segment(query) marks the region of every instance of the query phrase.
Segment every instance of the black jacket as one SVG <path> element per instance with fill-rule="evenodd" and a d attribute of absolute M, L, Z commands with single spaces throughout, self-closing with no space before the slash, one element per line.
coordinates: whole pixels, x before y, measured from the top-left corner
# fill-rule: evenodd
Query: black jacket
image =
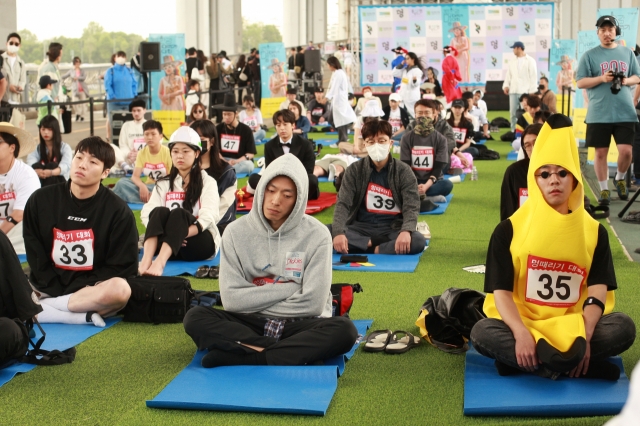
<path fill-rule="evenodd" d="M 407 108 L 399 107 L 400 111 L 401 120 L 402 124 L 405 129 L 406 130 L 410 123 L 411 119 L 406 109 Z M 388 105 L 384 107 L 383 108 L 384 116 L 381 118 L 385 121 L 388 121 L 389 119 L 391 107 Z"/>
<path fill-rule="evenodd" d="M 527 177 L 530 160 L 526 158 L 510 165 L 505 172 L 501 188 L 500 217 L 501 221 L 508 219 L 520 206 L 520 190 L 528 189 L 528 184 Z"/>
<path fill-rule="evenodd" d="M 33 301 L 33 291 L 23 271 L 14 249 L 9 239 L 4 233 L 0 232 L 0 269 L 2 272 L 0 275 L 0 317 L 4 317 L 14 319 L 18 318 L 24 322 L 42 311 L 41 306 Z"/>
<path fill-rule="evenodd" d="M 308 174 L 313 174 L 315 163 L 315 156 L 312 143 L 298 135 L 293 135 L 291 143 L 290 153 L 296 156 L 302 163 Z M 265 167 L 268 167 L 270 163 L 280 156 L 284 155 L 284 151 L 280 143 L 280 139 L 277 134 L 275 137 L 265 144 L 264 150 L 265 162 Z"/>

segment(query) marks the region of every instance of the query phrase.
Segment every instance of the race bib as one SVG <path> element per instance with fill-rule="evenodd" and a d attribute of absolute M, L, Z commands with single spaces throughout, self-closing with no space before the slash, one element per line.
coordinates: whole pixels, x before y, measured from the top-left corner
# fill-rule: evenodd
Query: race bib
<path fill-rule="evenodd" d="M 411 167 L 413 170 L 424 171 L 431 171 L 433 167 L 433 159 L 434 155 L 432 147 L 414 147 L 411 151 Z"/>
<path fill-rule="evenodd" d="M 233 153 L 237 154 L 239 152 L 240 140 L 240 135 L 235 135 L 221 134 L 221 150 L 224 152 Z"/>
<path fill-rule="evenodd" d="M 53 228 L 53 237 L 52 259 L 57 268 L 77 271 L 84 270 L 92 270 L 94 258 L 94 235 L 92 229 L 65 231 Z"/>
<path fill-rule="evenodd" d="M 167 192 L 165 198 L 165 206 L 171 210 L 178 208 L 183 208 L 183 204 L 186 196 L 185 192 Z M 200 205 L 200 200 L 193 206 L 192 214 L 197 218 L 198 216 Z"/>
<path fill-rule="evenodd" d="M 145 163 L 143 169 L 143 173 L 149 178 L 154 181 L 158 181 L 161 178 L 167 175 L 166 167 L 164 163 L 156 164 L 149 163 Z"/>
<path fill-rule="evenodd" d="M 324 110 L 323 108 L 317 107 L 318 108 L 314 108 L 311 113 L 314 116 L 321 116 L 324 114 Z"/>
<path fill-rule="evenodd" d="M 142 138 L 135 138 L 133 141 L 133 149 L 136 151 L 141 151 L 147 145 L 145 140 L 143 136 Z"/>
<path fill-rule="evenodd" d="M 7 192 L 0 194 L 0 220 L 6 220 L 7 217 L 12 215 L 13 210 L 16 199 L 16 195 L 15 192 Z"/>
<path fill-rule="evenodd" d="M 253 117 L 247 117 L 244 122 L 247 126 L 253 129 L 253 128 L 257 127 L 258 123 L 256 118 L 252 116 Z"/>
<path fill-rule="evenodd" d="M 393 199 L 391 190 L 383 187 L 374 183 L 369 183 L 367 190 L 366 201 L 366 209 L 371 213 L 386 214 L 395 215 L 401 213 L 400 208 L 398 207 Z"/>
<path fill-rule="evenodd" d="M 401 119 L 391 119 L 391 117 L 388 121 L 389 123 L 392 127 L 392 134 L 394 134 L 399 131 L 402 126 L 402 122 Z"/>
<path fill-rule="evenodd" d="M 569 307 L 574 305 L 579 301 L 581 294 L 581 287 L 586 277 L 586 270 L 583 268 L 573 263 L 564 261 L 557 261 L 529 255 L 527 263 L 528 270 L 527 274 L 526 295 L 526 301 L 535 304 L 556 307 Z"/>
<path fill-rule="evenodd" d="M 519 188 L 519 207 L 521 207 L 528 198 L 528 188 Z"/>
<path fill-rule="evenodd" d="M 303 278 L 303 267 L 305 252 L 287 252 L 286 255 L 285 268 L 285 272 L 283 276 L 293 278 Z"/>
<path fill-rule="evenodd" d="M 461 145 L 465 143 L 466 139 L 467 129 L 463 128 L 459 128 L 453 127 L 452 129 L 454 134 L 454 138 L 456 142 L 456 143 Z"/>

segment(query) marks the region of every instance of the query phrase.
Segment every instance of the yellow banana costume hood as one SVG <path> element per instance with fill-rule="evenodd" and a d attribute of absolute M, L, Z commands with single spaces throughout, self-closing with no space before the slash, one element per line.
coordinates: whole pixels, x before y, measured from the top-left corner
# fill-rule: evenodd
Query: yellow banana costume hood
<path fill-rule="evenodd" d="M 597 242 L 599 224 L 584 209 L 584 190 L 580 168 L 580 163 L 571 121 L 565 116 L 555 113 L 544 125 L 535 143 L 527 178 L 530 198 L 509 218 L 513 227 L 513 237 L 510 247 L 514 271 L 514 283 L 513 298 L 524 324 L 532 334 L 536 342 L 543 338 L 560 352 L 567 352 L 577 337 L 585 337 L 585 329 L 582 314 L 582 308 L 588 292 L 586 283 Z M 569 214 L 564 215 L 549 206 L 537 184 L 535 173 L 543 165 L 556 165 L 564 168 L 572 174 L 577 185 L 569 197 Z M 501 319 L 492 294 L 487 294 L 484 305 L 484 312 L 490 318 Z M 608 291 L 604 315 L 612 311 L 614 303 L 613 291 Z"/>

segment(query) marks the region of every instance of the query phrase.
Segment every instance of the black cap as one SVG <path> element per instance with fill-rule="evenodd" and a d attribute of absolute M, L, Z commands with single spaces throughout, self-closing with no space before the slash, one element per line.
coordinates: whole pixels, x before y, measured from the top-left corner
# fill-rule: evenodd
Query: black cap
<path fill-rule="evenodd" d="M 324 89 L 321 87 L 316 87 L 314 91 L 314 93 L 324 93 Z"/>
<path fill-rule="evenodd" d="M 466 106 L 466 104 L 464 100 L 462 99 L 455 99 L 452 103 L 451 107 L 460 107 L 465 108 Z"/>
<path fill-rule="evenodd" d="M 617 26 L 617 22 L 616 18 L 610 15 L 603 15 L 597 20 L 596 27 L 599 28 L 605 25 Z"/>
<path fill-rule="evenodd" d="M 39 81 L 39 85 L 41 89 L 43 89 L 50 84 L 54 84 L 58 82 L 58 81 L 53 79 L 48 75 L 44 75 L 40 77 Z"/>
<path fill-rule="evenodd" d="M 288 88 L 286 92 L 288 94 L 292 94 L 296 95 L 297 93 L 297 89 L 292 87 L 293 88 Z"/>

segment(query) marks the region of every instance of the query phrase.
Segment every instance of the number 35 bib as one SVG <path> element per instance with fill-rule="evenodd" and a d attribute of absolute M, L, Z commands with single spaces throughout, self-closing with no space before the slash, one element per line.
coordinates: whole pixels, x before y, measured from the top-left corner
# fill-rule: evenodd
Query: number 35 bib
<path fill-rule="evenodd" d="M 94 258 L 94 235 L 92 229 L 65 231 L 53 228 L 53 240 L 52 259 L 57 268 L 78 271 L 83 270 L 92 270 Z"/>
<path fill-rule="evenodd" d="M 579 301 L 581 294 L 581 288 L 586 276 L 586 270 L 572 262 L 560 261 L 529 255 L 527 263 L 528 268 L 526 290 L 526 301 L 535 304 L 556 307 L 569 307 L 574 305 Z"/>
<path fill-rule="evenodd" d="M 391 190 L 383 187 L 374 183 L 369 183 L 366 195 L 366 209 L 371 213 L 396 215 L 402 212 L 393 199 L 392 192 Z"/>
<path fill-rule="evenodd" d="M 165 196 L 165 206 L 171 210 L 178 208 L 183 208 L 183 203 L 185 199 L 185 192 L 167 192 Z M 192 212 L 193 216 L 198 217 L 199 210 L 200 206 L 200 200 L 193 207 Z"/>

